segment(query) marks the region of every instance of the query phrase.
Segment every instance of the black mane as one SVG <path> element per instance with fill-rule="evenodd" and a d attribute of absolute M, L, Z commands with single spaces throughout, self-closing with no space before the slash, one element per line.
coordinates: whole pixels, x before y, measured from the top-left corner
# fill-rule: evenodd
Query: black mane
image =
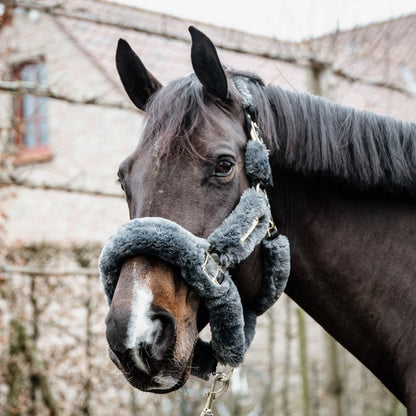
<path fill-rule="evenodd" d="M 389 191 L 402 191 L 416 195 L 416 124 L 397 120 L 393 118 L 351 108 L 308 94 L 287 91 L 272 85 L 266 87 L 256 75 L 242 72 L 228 71 L 233 78 L 238 77 L 246 82 L 256 104 L 258 124 L 272 153 L 272 163 L 305 175 L 318 175 L 343 180 L 351 185 L 360 189 L 382 188 Z M 206 94 L 195 75 L 191 74 L 180 80 L 173 82 L 155 94 L 147 109 L 148 117 L 144 135 L 142 140 L 154 143 L 156 139 L 161 155 L 187 152 L 198 156 L 199 143 L 194 142 L 195 132 L 206 123 L 213 123 L 213 116 L 209 106 L 214 99 Z"/>
<path fill-rule="evenodd" d="M 385 116 L 344 106 L 310 94 L 290 92 L 275 86 L 269 86 L 261 92 L 267 96 L 276 116 L 275 134 L 268 145 L 277 152 L 274 158 L 280 166 L 307 175 L 318 175 L 343 180 L 355 187 L 362 189 L 382 188 L 390 192 L 399 191 L 416 195 L 416 124 L 398 120 Z"/>

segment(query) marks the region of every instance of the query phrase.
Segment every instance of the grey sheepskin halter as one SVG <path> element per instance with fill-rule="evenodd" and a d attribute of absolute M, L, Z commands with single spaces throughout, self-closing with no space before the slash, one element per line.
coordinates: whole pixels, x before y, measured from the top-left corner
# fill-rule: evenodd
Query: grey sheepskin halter
<path fill-rule="evenodd" d="M 124 224 L 112 235 L 103 249 L 99 262 L 100 276 L 108 306 L 111 303 L 122 265 L 128 259 L 143 254 L 154 255 L 179 268 L 182 277 L 195 291 L 205 304 L 208 311 L 212 337 L 210 342 L 198 340 L 195 346 L 192 367 L 192 374 L 205 379 L 214 371 L 218 362 L 235 367 L 243 363 L 245 354 L 254 337 L 257 316 L 262 314 L 274 304 L 285 288 L 290 270 L 290 259 L 289 244 L 286 237 L 278 234 L 272 219 L 267 194 L 261 189 L 272 185 L 272 177 L 268 150 L 262 140 L 257 126 L 252 120 L 253 109 L 246 83 L 237 77 L 234 81 L 242 97 L 247 126 L 250 132 L 245 154 L 245 164 L 246 174 L 252 186 L 243 193 L 237 206 L 214 232 L 205 239 L 194 235 L 177 224 L 164 218 L 150 217 L 133 219 Z M 261 292 L 255 302 L 243 307 L 237 288 L 231 278 L 229 270 L 248 257 L 260 243 L 262 252 L 264 274 Z"/>

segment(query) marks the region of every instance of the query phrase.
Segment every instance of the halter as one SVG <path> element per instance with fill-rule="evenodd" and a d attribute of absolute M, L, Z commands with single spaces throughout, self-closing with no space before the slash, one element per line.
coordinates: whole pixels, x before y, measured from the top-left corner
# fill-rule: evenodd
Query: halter
<path fill-rule="evenodd" d="M 289 244 L 286 237 L 278 233 L 271 215 L 269 202 L 265 188 L 272 185 L 272 177 L 268 150 L 263 141 L 258 126 L 253 120 L 254 111 L 252 99 L 245 81 L 236 77 L 234 82 L 241 95 L 246 122 L 246 126 L 249 136 L 245 153 L 245 165 L 246 175 L 251 185 L 242 195 L 237 206 L 214 232 L 205 239 L 194 235 L 179 225 L 164 218 L 150 217 L 133 219 L 124 224 L 112 235 L 103 249 L 99 262 L 100 275 L 107 303 L 111 303 L 122 265 L 126 260 L 142 254 L 154 255 L 179 268 L 182 277 L 195 291 L 205 304 L 208 311 L 212 337 L 210 343 L 199 339 L 195 345 L 192 367 L 192 374 L 205 379 L 214 371 L 218 362 L 224 365 L 235 367 L 243 363 L 245 353 L 253 340 L 257 317 L 271 307 L 281 295 L 286 285 L 290 270 L 290 259 Z M 256 300 L 243 308 L 238 291 L 230 276 L 229 269 L 234 267 L 249 256 L 257 245 L 261 245 L 264 274 L 262 288 Z"/>

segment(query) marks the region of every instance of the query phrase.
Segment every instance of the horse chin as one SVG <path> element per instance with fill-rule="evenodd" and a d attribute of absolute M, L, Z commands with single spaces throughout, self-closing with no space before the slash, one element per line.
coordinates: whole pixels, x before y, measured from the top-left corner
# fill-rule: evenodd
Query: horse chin
<path fill-rule="evenodd" d="M 183 364 L 176 362 L 167 363 L 156 375 L 148 374 L 127 360 L 122 363 L 118 356 L 109 349 L 109 357 L 122 373 L 128 382 L 135 388 L 143 392 L 159 394 L 164 394 L 172 392 L 179 389 L 184 386 L 190 376 L 193 353 L 187 363 Z"/>

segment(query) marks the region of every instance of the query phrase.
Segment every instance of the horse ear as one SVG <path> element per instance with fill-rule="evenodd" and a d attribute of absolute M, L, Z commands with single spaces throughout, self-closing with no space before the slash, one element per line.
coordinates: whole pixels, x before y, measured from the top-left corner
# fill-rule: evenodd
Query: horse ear
<path fill-rule="evenodd" d="M 139 58 L 131 48 L 129 44 L 124 39 L 119 39 L 116 54 L 116 66 L 123 85 L 131 101 L 140 109 L 144 111 L 148 99 L 163 86 L 145 67 Z"/>
<path fill-rule="evenodd" d="M 217 97 L 223 100 L 227 98 L 228 90 L 227 77 L 220 61 L 215 47 L 211 40 L 204 34 L 193 26 L 188 27 L 192 38 L 191 59 L 193 68 L 196 75 L 208 92 Z"/>

